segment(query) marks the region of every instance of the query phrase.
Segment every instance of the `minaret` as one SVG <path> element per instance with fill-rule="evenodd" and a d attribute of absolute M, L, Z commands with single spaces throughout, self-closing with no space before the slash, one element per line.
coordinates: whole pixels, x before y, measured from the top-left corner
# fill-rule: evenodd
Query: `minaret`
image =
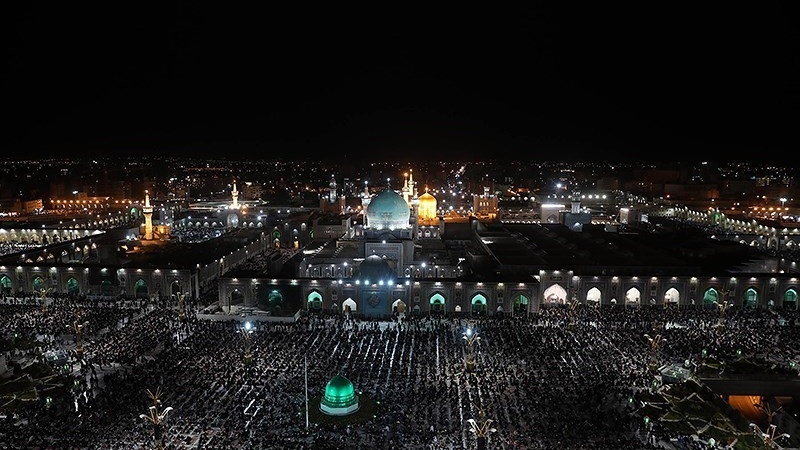
<path fill-rule="evenodd" d="M 364 190 L 361 198 L 362 208 L 361 212 L 363 216 L 364 226 L 367 226 L 367 215 L 366 213 L 371 200 L 370 193 L 368 185 L 368 181 L 365 180 Z"/>
<path fill-rule="evenodd" d="M 571 212 L 572 214 L 576 214 L 580 213 L 581 203 L 581 199 L 580 201 L 581 196 L 579 191 L 574 191 L 571 197 Z"/>
<path fill-rule="evenodd" d="M 335 204 L 337 200 L 337 183 L 336 183 L 334 175 L 332 173 L 331 178 L 331 180 L 329 184 L 329 200 L 330 204 Z"/>
<path fill-rule="evenodd" d="M 409 206 L 411 206 L 411 191 L 409 187 L 408 174 L 404 172 L 404 184 L 402 190 L 401 189 L 403 199 L 404 199 Z"/>
<path fill-rule="evenodd" d="M 145 240 L 153 240 L 153 233 L 152 218 L 153 208 L 150 203 L 149 193 L 146 189 L 145 201 L 145 205 L 143 207 L 143 212 L 145 219 L 145 234 L 144 236 Z"/>
<path fill-rule="evenodd" d="M 417 199 L 418 197 L 418 193 L 416 185 L 413 179 L 413 169 L 409 169 L 409 177 L 408 184 L 409 190 L 413 199 Z"/>
<path fill-rule="evenodd" d="M 239 208 L 238 197 L 239 192 L 238 192 L 236 183 L 234 180 L 233 184 L 233 188 L 231 192 L 232 198 L 232 209 L 237 209 Z"/>

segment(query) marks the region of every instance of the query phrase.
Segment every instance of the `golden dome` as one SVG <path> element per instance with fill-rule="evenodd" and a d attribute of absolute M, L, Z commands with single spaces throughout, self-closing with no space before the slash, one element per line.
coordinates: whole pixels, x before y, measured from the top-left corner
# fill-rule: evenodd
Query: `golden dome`
<path fill-rule="evenodd" d="M 420 222 L 427 221 L 435 221 L 437 218 L 437 202 L 436 198 L 432 195 L 426 192 L 419 197 L 418 209 L 419 219 Z"/>

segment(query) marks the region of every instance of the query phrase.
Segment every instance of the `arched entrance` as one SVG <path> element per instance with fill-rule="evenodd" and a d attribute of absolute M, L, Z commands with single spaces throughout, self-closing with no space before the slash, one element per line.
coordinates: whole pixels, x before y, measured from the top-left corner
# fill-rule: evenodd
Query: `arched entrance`
<path fill-rule="evenodd" d="M 632 287 L 626 292 L 625 297 L 625 306 L 639 306 L 641 299 L 641 294 L 640 290 L 636 287 Z"/>
<path fill-rule="evenodd" d="M 171 295 L 176 296 L 182 292 L 182 289 L 180 284 L 178 281 L 174 281 L 171 285 Z"/>
<path fill-rule="evenodd" d="M 284 298 L 281 292 L 276 289 L 272 289 L 267 295 L 266 301 L 266 305 L 261 306 L 274 314 L 272 315 L 280 315 L 282 311 L 284 304 Z"/>
<path fill-rule="evenodd" d="M 39 292 L 44 289 L 45 289 L 45 282 L 42 276 L 36 276 L 33 280 L 33 288 L 34 292 Z"/>
<path fill-rule="evenodd" d="M 307 296 L 307 301 L 308 309 L 312 311 L 318 312 L 322 310 L 323 304 L 323 297 L 319 291 L 313 290 Z"/>
<path fill-rule="evenodd" d="M 744 294 L 744 298 L 743 307 L 754 308 L 758 305 L 758 294 L 755 288 L 750 287 L 746 290 Z"/>
<path fill-rule="evenodd" d="M 351 298 L 348 298 L 343 302 L 342 307 L 343 312 L 347 313 L 356 312 L 357 310 L 357 305 L 355 301 Z"/>
<path fill-rule="evenodd" d="M 231 293 L 229 297 L 229 305 L 238 305 L 243 303 L 244 301 L 244 294 L 240 291 L 238 289 L 234 289 Z"/>
<path fill-rule="evenodd" d="M 471 312 L 476 315 L 485 315 L 487 306 L 487 301 L 486 297 L 482 294 L 478 293 L 473 296 L 471 300 Z"/>
<path fill-rule="evenodd" d="M 518 294 L 513 301 L 514 315 L 519 314 L 527 312 L 529 300 L 526 296 L 522 294 Z"/>
<path fill-rule="evenodd" d="M 664 298 L 664 304 L 667 305 L 675 304 L 679 304 L 680 300 L 680 292 L 675 288 L 673 287 L 668 289 L 665 293 Z"/>
<path fill-rule="evenodd" d="M 797 309 L 797 305 L 798 293 L 794 288 L 790 288 L 785 291 L 784 295 L 783 306 L 785 308 L 793 309 Z"/>
<path fill-rule="evenodd" d="M 2 275 L 0 278 L 0 289 L 2 290 L 2 294 L 5 295 L 10 295 L 13 291 L 13 283 L 11 279 L 11 278 L 6 275 Z"/>
<path fill-rule="evenodd" d="M 716 289 L 712 288 L 708 288 L 705 292 L 703 299 L 703 306 L 715 306 L 718 301 L 719 295 Z"/>
<path fill-rule="evenodd" d="M 587 291 L 586 300 L 588 305 L 596 306 L 600 304 L 602 295 L 600 289 L 596 287 L 592 287 Z"/>
<path fill-rule="evenodd" d="M 397 299 L 393 302 L 392 307 L 392 311 L 395 313 L 401 314 L 405 312 L 406 304 L 401 299 Z"/>
<path fill-rule="evenodd" d="M 76 278 L 75 277 L 71 277 L 67 280 L 66 284 L 67 290 L 68 295 L 77 295 L 80 293 L 79 284 Z"/>
<path fill-rule="evenodd" d="M 135 283 L 134 287 L 135 297 L 138 298 L 142 298 L 146 299 L 148 296 L 148 287 L 146 282 L 143 278 L 139 278 Z"/>
<path fill-rule="evenodd" d="M 441 293 L 437 292 L 432 295 L 429 300 L 430 306 L 430 311 L 433 313 L 440 314 L 444 313 L 446 304 L 445 297 Z"/>
<path fill-rule="evenodd" d="M 544 304 L 562 304 L 566 302 L 567 296 L 567 291 L 563 287 L 558 284 L 554 284 L 547 288 L 543 294 Z"/>

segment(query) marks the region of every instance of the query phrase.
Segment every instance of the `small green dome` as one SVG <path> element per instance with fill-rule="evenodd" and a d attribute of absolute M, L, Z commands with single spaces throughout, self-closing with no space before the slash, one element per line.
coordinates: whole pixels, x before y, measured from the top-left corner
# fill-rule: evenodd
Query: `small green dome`
<path fill-rule="evenodd" d="M 326 385 L 324 397 L 322 403 L 331 408 L 343 408 L 357 403 L 357 401 L 353 385 L 347 378 L 337 375 L 330 380 Z"/>

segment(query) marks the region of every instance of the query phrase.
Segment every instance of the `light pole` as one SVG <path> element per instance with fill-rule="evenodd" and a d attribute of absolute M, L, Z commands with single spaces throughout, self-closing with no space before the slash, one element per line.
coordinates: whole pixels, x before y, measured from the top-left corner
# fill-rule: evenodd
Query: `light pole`
<path fill-rule="evenodd" d="M 576 326 L 576 319 L 578 302 L 576 297 L 573 298 L 569 305 L 569 329 L 574 330 Z"/>
<path fill-rule="evenodd" d="M 42 305 L 42 313 L 47 313 L 48 309 L 46 299 L 47 295 L 51 292 L 52 289 L 48 288 L 41 288 L 39 291 L 41 303 Z"/>
<path fill-rule="evenodd" d="M 150 422 L 153 426 L 154 440 L 154 447 L 156 450 L 160 450 L 164 449 L 163 434 L 163 422 L 169 412 L 173 410 L 173 407 L 168 407 L 159 413 L 159 408 L 161 403 L 160 398 L 162 394 L 160 386 L 155 393 L 148 389 L 147 392 L 152 401 L 152 405 L 149 408 L 148 414 L 140 414 L 140 418 Z"/>
<path fill-rule="evenodd" d="M 82 359 L 83 355 L 83 332 L 84 328 L 88 326 L 88 320 L 81 323 L 76 319 L 73 323 L 73 327 L 76 337 L 76 352 L 78 359 Z"/>
<path fill-rule="evenodd" d="M 251 342 L 253 330 L 251 322 L 247 321 L 244 326 L 239 329 L 242 336 L 244 347 L 244 364 L 249 365 L 252 361 Z"/>
<path fill-rule="evenodd" d="M 178 306 L 178 317 L 181 322 L 184 322 L 186 318 L 185 315 L 185 298 L 186 294 L 181 292 L 177 294 Z"/>
<path fill-rule="evenodd" d="M 775 441 L 779 439 L 784 437 L 788 439 L 790 435 L 786 433 L 783 433 L 777 436 L 775 436 L 777 429 L 777 425 L 771 424 L 768 426 L 766 431 L 761 430 L 761 429 L 758 425 L 754 423 L 750 423 L 750 427 L 756 435 L 762 438 L 765 445 L 765 449 L 772 449 L 777 447 L 781 449 Z"/>
<path fill-rule="evenodd" d="M 726 299 L 730 290 L 720 290 L 722 298 L 721 302 L 717 301 L 716 304 L 718 309 L 719 315 L 718 326 L 723 327 L 726 325 L 727 310 L 733 305 Z"/>
<path fill-rule="evenodd" d="M 778 414 L 783 408 L 782 406 L 777 408 L 778 409 L 773 410 L 768 402 L 765 402 L 763 398 L 759 403 L 754 405 L 761 410 L 767 417 L 768 421 L 768 425 L 772 426 L 774 416 Z"/>
<path fill-rule="evenodd" d="M 465 368 L 468 372 L 474 370 L 475 366 L 475 362 L 474 351 L 473 347 L 476 342 L 480 340 L 478 333 L 471 325 L 468 325 L 467 329 L 465 330 L 463 338 L 466 342 L 466 350 L 464 358 L 465 364 Z"/>
<path fill-rule="evenodd" d="M 652 337 L 648 334 L 643 335 L 648 339 L 649 343 L 650 353 L 650 357 L 649 366 L 652 371 L 658 367 L 659 353 L 660 347 L 664 340 L 660 333 Z"/>
<path fill-rule="evenodd" d="M 783 197 L 782 197 L 779 199 L 781 203 L 781 207 L 783 208 L 787 200 L 787 198 Z"/>
<path fill-rule="evenodd" d="M 470 426 L 471 431 L 476 437 L 478 446 L 477 447 L 478 450 L 486 450 L 487 448 L 488 438 L 489 434 L 497 431 L 496 428 L 491 427 L 493 420 L 491 419 L 486 419 L 482 410 L 478 410 L 478 420 L 471 418 L 467 420 Z"/>

